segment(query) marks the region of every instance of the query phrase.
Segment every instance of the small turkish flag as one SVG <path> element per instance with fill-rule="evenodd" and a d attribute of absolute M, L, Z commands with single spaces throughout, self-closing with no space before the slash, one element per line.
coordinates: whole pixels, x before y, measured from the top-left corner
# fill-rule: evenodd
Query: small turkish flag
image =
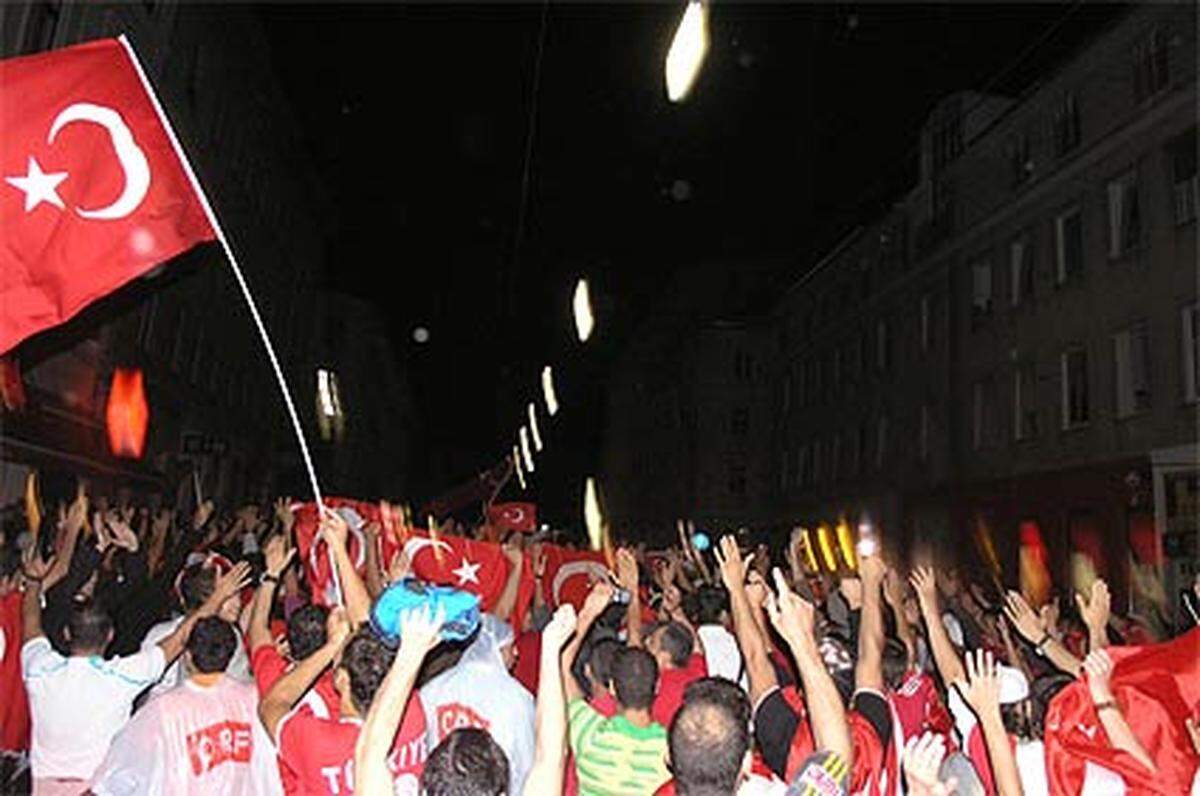
<path fill-rule="evenodd" d="M 330 560 L 325 542 L 317 538 L 320 521 L 317 505 L 313 501 L 293 506 L 295 536 L 298 554 L 312 591 L 314 602 L 325 605 L 336 605 L 337 601 Z M 336 497 L 326 497 L 323 502 L 325 506 L 341 515 L 346 521 L 350 532 L 347 543 L 347 551 L 359 575 L 365 578 L 367 542 L 366 526 L 373 523 L 382 525 L 380 507 L 376 504 Z M 394 535 L 380 532 L 378 542 L 381 562 L 389 561 L 398 548 Z"/>
<path fill-rule="evenodd" d="M 509 502 L 489 505 L 487 511 L 487 516 L 489 524 L 503 531 L 510 530 L 526 533 L 533 533 L 537 526 L 537 511 L 536 504 L 525 502 Z"/>
<path fill-rule="evenodd" d="M 471 592 L 479 596 L 483 611 L 493 610 L 502 593 L 513 565 L 498 544 L 473 540 L 457 536 L 440 534 L 435 538 L 422 533 L 409 536 L 404 547 L 410 561 L 412 574 L 422 580 Z M 526 610 L 533 595 L 532 574 L 527 562 L 523 560 L 521 577 L 513 613 L 513 624 L 519 630 Z"/>
<path fill-rule="evenodd" d="M 565 603 L 570 603 L 580 609 L 594 582 L 609 578 L 609 573 L 603 553 L 590 551 L 575 551 L 551 544 L 542 544 L 542 551 L 545 558 L 545 569 L 542 579 L 543 598 L 548 605 L 555 608 Z"/>
<path fill-rule="evenodd" d="M 0 249 L 0 353 L 7 351 L 32 334 L 66 321 L 96 299 L 215 234 L 133 56 L 123 40 L 103 40 L 55 51 L 0 61 L 0 226 L 4 231 L 4 244 Z"/>

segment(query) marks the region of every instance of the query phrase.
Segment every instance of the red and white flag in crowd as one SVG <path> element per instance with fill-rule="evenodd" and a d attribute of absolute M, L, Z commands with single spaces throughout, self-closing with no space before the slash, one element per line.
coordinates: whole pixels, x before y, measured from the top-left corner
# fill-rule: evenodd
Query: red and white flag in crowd
<path fill-rule="evenodd" d="M 315 501 L 292 506 L 295 522 L 293 528 L 299 557 L 312 590 L 314 602 L 331 606 L 339 603 L 330 559 L 325 542 L 316 538 L 319 527 L 319 513 Z M 339 513 L 346 521 L 350 531 L 347 543 L 348 553 L 360 576 L 365 577 L 367 541 L 366 526 L 371 523 L 381 523 L 380 507 L 376 504 L 336 497 L 326 497 L 323 502 L 326 507 Z M 398 548 L 394 536 L 379 532 L 380 560 L 386 565 Z"/>
<path fill-rule="evenodd" d="M 1189 793 L 1197 763 L 1184 722 L 1189 716 L 1196 718 L 1200 709 L 1200 628 L 1196 628 L 1166 643 L 1137 647 L 1110 647 L 1107 651 L 1114 663 L 1110 687 L 1132 731 L 1154 760 L 1159 771 L 1152 773 L 1130 755 L 1113 748 L 1100 721 L 1085 681 L 1080 680 L 1066 686 L 1050 703 L 1045 720 L 1044 739 L 1049 785 L 1052 793 L 1119 793 L 1122 779 L 1125 794 Z"/>
<path fill-rule="evenodd" d="M 533 533 L 537 528 L 537 509 L 536 504 L 525 502 L 509 502 L 489 505 L 487 509 L 487 522 L 502 532 L 511 530 L 526 533 Z"/>
<path fill-rule="evenodd" d="M 543 600 L 553 608 L 565 603 L 570 603 L 580 609 L 594 582 L 609 578 L 609 573 L 603 552 L 570 550 L 553 544 L 543 544 L 541 548 L 545 559 L 545 568 L 542 579 Z"/>
<path fill-rule="evenodd" d="M 422 531 L 409 536 L 403 547 L 409 558 L 413 576 L 428 582 L 453 587 L 479 595 L 483 611 L 490 611 L 494 609 L 502 593 L 513 566 L 499 544 L 443 534 L 432 535 Z M 527 560 L 522 560 L 522 570 L 512 616 L 514 626 L 519 629 L 533 595 L 533 577 Z"/>
<path fill-rule="evenodd" d="M 29 336 L 68 319 L 97 299 L 215 234 L 137 63 L 124 40 L 110 39 L 0 62 L 0 229 L 4 230 L 4 244 L 0 249 L 0 353 L 7 351 Z"/>

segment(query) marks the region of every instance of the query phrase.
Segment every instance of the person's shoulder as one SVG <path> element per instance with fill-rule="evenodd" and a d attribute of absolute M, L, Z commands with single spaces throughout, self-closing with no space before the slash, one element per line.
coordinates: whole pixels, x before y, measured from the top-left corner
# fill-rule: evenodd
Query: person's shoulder
<path fill-rule="evenodd" d="M 21 659 L 23 675 L 27 680 L 45 676 L 66 667 L 67 663 L 67 658 L 54 650 L 48 639 L 43 635 L 26 640 L 21 647 Z"/>

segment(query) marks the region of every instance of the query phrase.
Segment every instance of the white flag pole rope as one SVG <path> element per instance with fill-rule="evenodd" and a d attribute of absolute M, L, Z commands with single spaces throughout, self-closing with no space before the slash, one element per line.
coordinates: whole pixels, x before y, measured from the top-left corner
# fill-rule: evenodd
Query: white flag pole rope
<path fill-rule="evenodd" d="M 273 345 L 259 311 L 232 248 L 183 148 L 132 45 L 123 33 L 118 38 L 125 50 L 150 100 L 208 220 L 225 255 L 249 309 L 260 339 L 267 354 L 296 436 L 319 513 L 323 513 L 325 509 L 313 462 L 297 411 Z M 341 585 L 335 562 L 330 551 L 330 570 L 339 605 L 343 602 Z"/>

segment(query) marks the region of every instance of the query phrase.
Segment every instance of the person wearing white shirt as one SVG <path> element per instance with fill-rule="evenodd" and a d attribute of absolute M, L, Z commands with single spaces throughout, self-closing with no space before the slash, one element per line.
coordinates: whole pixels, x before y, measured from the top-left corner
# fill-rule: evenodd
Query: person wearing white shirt
<path fill-rule="evenodd" d="M 65 631 L 70 654 L 64 657 L 52 648 L 41 627 L 40 580 L 27 581 L 22 607 L 23 617 L 22 675 L 29 701 L 32 726 L 30 758 L 35 796 L 80 793 L 86 791 L 86 783 L 106 754 L 112 738 L 128 720 L 135 697 L 161 675 L 167 664 L 179 656 L 197 619 L 215 613 L 221 601 L 241 588 L 249 567 L 240 566 L 221 580 L 211 599 L 186 618 L 174 632 L 153 647 L 129 656 L 106 659 L 102 656 L 113 638 L 112 620 L 99 606 L 87 601 L 73 605 Z M 48 567 L 35 561 L 33 578 L 40 578 Z"/>

